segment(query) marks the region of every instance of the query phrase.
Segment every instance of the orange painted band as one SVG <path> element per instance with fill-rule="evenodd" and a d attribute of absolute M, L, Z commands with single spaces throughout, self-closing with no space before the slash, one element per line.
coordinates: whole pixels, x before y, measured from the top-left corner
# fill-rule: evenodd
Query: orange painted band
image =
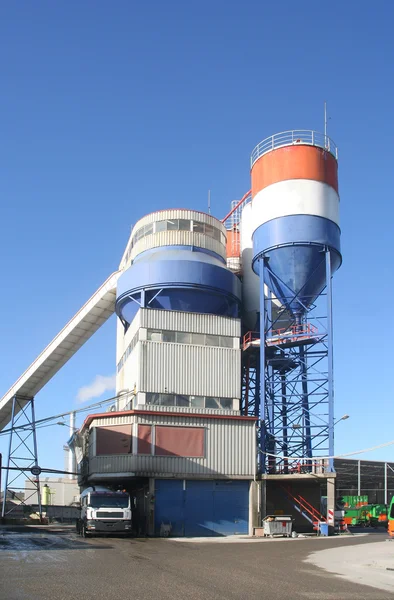
<path fill-rule="evenodd" d="M 274 183 L 294 179 L 308 179 L 323 182 L 333 187 L 338 194 L 338 165 L 336 160 L 332 154 L 319 147 L 302 145 L 296 146 L 288 146 L 274 150 L 265 154 L 255 162 L 251 170 L 252 190 L 252 198 L 261 190 Z"/>

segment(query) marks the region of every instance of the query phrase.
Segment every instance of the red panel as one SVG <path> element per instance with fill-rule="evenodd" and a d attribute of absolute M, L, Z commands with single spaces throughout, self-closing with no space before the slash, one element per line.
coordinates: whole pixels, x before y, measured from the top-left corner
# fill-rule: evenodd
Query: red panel
<path fill-rule="evenodd" d="M 156 436 L 155 447 L 155 455 L 168 456 L 197 457 L 204 457 L 204 428 L 192 427 L 160 426 L 156 426 L 155 431 Z"/>
<path fill-rule="evenodd" d="M 131 453 L 132 435 L 131 436 L 132 425 L 121 425 L 117 426 L 96 427 L 96 455 L 126 454 Z"/>
<path fill-rule="evenodd" d="M 152 425 L 138 425 L 138 447 L 137 454 L 151 454 L 152 444 L 151 446 L 152 438 Z"/>

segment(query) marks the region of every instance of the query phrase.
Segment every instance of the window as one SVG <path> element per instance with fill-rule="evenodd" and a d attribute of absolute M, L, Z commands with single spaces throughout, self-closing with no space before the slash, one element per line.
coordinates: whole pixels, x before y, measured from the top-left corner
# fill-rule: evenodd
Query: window
<path fill-rule="evenodd" d="M 176 406 L 187 407 L 190 405 L 190 401 L 189 396 L 181 395 L 177 395 L 176 398 Z"/>
<path fill-rule="evenodd" d="M 230 398 L 219 398 L 199 396 L 191 396 L 178 394 L 146 393 L 146 402 L 148 405 L 165 406 L 175 406 L 187 408 L 189 407 L 194 408 L 202 408 L 217 409 L 232 410 L 233 406 L 233 400 Z"/>
<path fill-rule="evenodd" d="M 192 338 L 192 342 L 190 343 L 197 345 L 205 345 L 205 336 L 204 334 L 192 333 L 191 336 Z"/>
<path fill-rule="evenodd" d="M 147 329 L 147 337 L 148 341 L 179 343 L 182 344 L 188 344 L 229 348 L 233 349 L 234 345 L 233 338 L 228 336 L 221 336 L 209 334 L 193 333 L 165 330 L 157 330 Z M 137 339 L 131 343 L 131 352 L 137 340 Z"/>
<path fill-rule="evenodd" d="M 220 340 L 219 336 L 206 334 L 206 336 L 205 345 L 210 346 L 220 346 Z"/>
<path fill-rule="evenodd" d="M 153 234 L 153 224 L 149 224 L 145 226 L 144 236 L 150 235 Z"/>
<path fill-rule="evenodd" d="M 220 336 L 220 341 L 219 345 L 222 347 L 229 348 L 233 348 L 233 338 L 231 337 L 224 336 Z"/>
<path fill-rule="evenodd" d="M 173 331 L 163 331 L 162 334 L 162 341 L 165 342 L 176 342 L 176 333 Z"/>
<path fill-rule="evenodd" d="M 190 396 L 190 401 L 191 407 L 198 408 L 204 408 L 204 397 L 200 396 Z"/>
<path fill-rule="evenodd" d="M 157 221 L 155 224 L 155 232 L 157 233 L 168 230 L 167 229 L 167 221 Z"/>
<path fill-rule="evenodd" d="M 206 224 L 205 225 L 205 235 L 206 235 L 213 238 L 214 237 L 215 229 L 213 226 Z"/>
<path fill-rule="evenodd" d="M 204 232 L 204 223 L 193 221 L 193 232 L 195 233 L 199 233 L 203 234 Z"/>
<path fill-rule="evenodd" d="M 190 333 L 182 332 L 176 332 L 176 339 L 177 343 L 190 344 L 191 342 L 191 335 Z"/>
<path fill-rule="evenodd" d="M 162 332 L 157 330 L 150 330 L 148 329 L 147 335 L 147 339 L 150 341 L 162 341 Z"/>
<path fill-rule="evenodd" d="M 155 425 L 155 447 L 154 454 L 160 456 L 204 457 L 205 431 L 202 427 L 174 426 L 165 426 Z"/>
<path fill-rule="evenodd" d="M 233 400 L 229 398 L 221 398 L 220 400 L 220 404 L 222 409 L 230 409 L 230 411 L 233 407 Z"/>
<path fill-rule="evenodd" d="M 173 219 L 175 220 L 167 220 L 167 230 L 171 231 L 178 230 L 179 228 L 179 224 L 178 219 Z"/>
<path fill-rule="evenodd" d="M 179 219 L 179 230 L 184 231 L 190 231 L 191 227 L 191 221 L 187 219 Z"/>
<path fill-rule="evenodd" d="M 220 408 L 219 400 L 215 398 L 211 397 L 207 397 L 206 399 L 205 406 L 207 408 L 217 409 Z"/>

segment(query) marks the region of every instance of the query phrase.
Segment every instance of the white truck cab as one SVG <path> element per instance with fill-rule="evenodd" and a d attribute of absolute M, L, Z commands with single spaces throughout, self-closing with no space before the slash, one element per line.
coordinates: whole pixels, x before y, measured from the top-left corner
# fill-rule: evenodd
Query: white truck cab
<path fill-rule="evenodd" d="M 76 524 L 77 532 L 83 537 L 95 534 L 109 534 L 114 533 L 119 534 L 130 535 L 132 528 L 132 511 L 130 495 L 124 491 L 115 491 L 105 487 L 99 486 L 92 486 L 84 490 L 80 495 L 80 506 L 81 512 Z"/>

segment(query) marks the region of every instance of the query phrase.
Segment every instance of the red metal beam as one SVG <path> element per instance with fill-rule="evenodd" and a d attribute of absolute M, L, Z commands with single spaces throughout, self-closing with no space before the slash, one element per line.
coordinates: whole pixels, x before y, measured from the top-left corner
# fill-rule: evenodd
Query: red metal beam
<path fill-rule="evenodd" d="M 251 190 L 249 190 L 241 199 L 231 210 L 222 221 L 222 223 L 226 223 L 224 222 L 238 209 L 251 193 Z"/>

